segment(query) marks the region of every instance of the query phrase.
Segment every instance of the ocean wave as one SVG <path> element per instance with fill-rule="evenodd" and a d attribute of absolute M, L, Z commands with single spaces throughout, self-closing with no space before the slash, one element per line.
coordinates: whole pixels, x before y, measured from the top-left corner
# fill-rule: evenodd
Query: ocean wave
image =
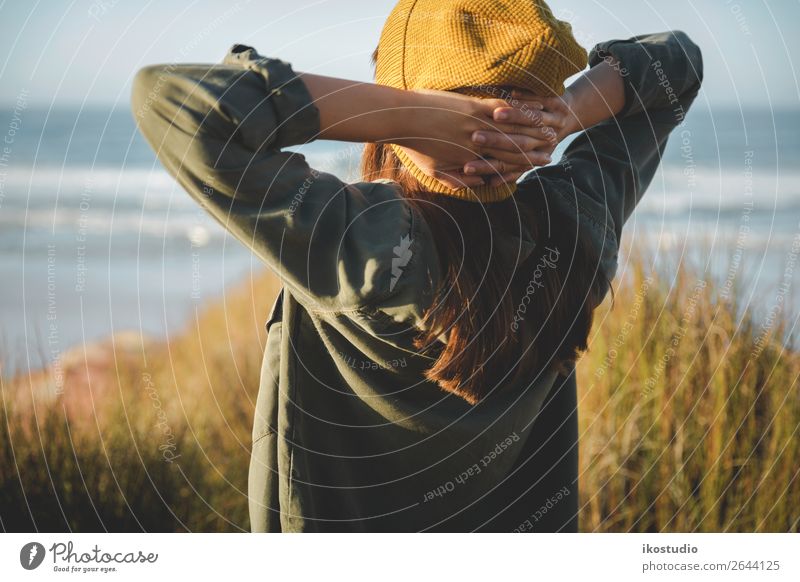
<path fill-rule="evenodd" d="M 144 221 L 150 220 L 148 213 L 165 209 L 180 214 L 197 209 L 196 204 L 162 167 L 53 167 L 13 166 L 2 176 L 4 197 L 0 201 L 0 222 L 6 224 L 29 225 L 48 213 L 50 224 L 69 223 L 74 217 L 61 212 L 79 207 L 84 200 L 93 209 L 108 211 L 113 208 L 115 215 L 126 213 L 145 214 Z M 663 165 L 657 173 L 637 210 L 638 214 L 683 215 L 694 212 L 739 213 L 751 201 L 755 212 L 795 211 L 800 208 L 800 170 L 780 170 L 756 168 L 747 176 L 743 168 L 739 171 L 706 167 L 681 166 L 673 163 Z M 360 148 L 354 147 L 335 151 L 309 152 L 305 154 L 311 165 L 319 170 L 341 175 L 356 174 Z M 33 218 L 18 214 L 22 208 L 33 213 Z M 53 217 L 53 209 L 58 209 L 57 216 Z"/>
<path fill-rule="evenodd" d="M 664 165 L 657 173 L 636 212 L 675 215 L 684 215 L 697 211 L 739 215 L 752 202 L 753 212 L 769 212 L 794 210 L 800 208 L 800 171 L 794 170 L 781 171 L 756 169 L 746 175 L 744 170 L 736 172 L 701 167 Z"/>
<path fill-rule="evenodd" d="M 111 236 L 118 237 L 134 234 L 146 238 L 185 238 L 197 246 L 204 246 L 210 239 L 220 239 L 231 235 L 209 217 L 199 212 L 176 214 L 145 214 L 129 212 L 116 213 L 112 215 L 92 214 L 85 214 L 80 211 L 59 209 L 56 213 L 52 210 L 16 211 L 0 210 L 0 227 L 7 236 L 13 232 L 25 232 L 30 236 L 69 234 L 85 239 L 107 238 Z M 16 238 L 20 239 L 21 235 L 17 233 Z"/>

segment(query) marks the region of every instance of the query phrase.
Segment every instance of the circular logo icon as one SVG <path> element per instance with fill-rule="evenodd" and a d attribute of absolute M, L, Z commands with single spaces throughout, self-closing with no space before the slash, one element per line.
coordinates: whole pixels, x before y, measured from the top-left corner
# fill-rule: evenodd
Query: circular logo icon
<path fill-rule="evenodd" d="M 20 562 L 23 568 L 27 570 L 32 570 L 41 565 L 45 557 L 45 549 L 43 545 L 37 542 L 30 542 L 23 546 L 20 552 Z"/>

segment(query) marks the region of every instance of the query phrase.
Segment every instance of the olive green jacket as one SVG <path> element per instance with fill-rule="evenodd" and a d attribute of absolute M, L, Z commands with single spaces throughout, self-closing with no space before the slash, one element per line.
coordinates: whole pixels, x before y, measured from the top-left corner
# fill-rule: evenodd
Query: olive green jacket
<path fill-rule="evenodd" d="M 386 181 L 349 184 L 309 167 L 304 157 L 286 149 L 313 140 L 319 131 L 319 115 L 305 86 L 285 62 L 259 56 L 254 49 L 236 44 L 220 65 L 181 64 L 145 67 L 135 77 L 132 106 L 140 128 L 163 164 L 187 192 L 208 212 L 279 275 L 285 287 L 271 316 L 255 415 L 249 487 L 251 522 L 253 531 L 392 530 L 513 530 L 532 515 L 542 500 L 523 500 L 526 488 L 499 497 L 495 492 L 515 474 L 522 484 L 534 480 L 549 467 L 519 467 L 521 450 L 539 444 L 526 442 L 532 425 L 556 379 L 555 371 L 516 381 L 497 379 L 502 389 L 474 407 L 424 379 L 430 359 L 417 353 L 412 343 L 443 273 L 427 224 L 407 202 L 396 184 Z M 585 131 L 571 145 L 560 163 L 531 172 L 521 183 L 515 198 L 522 205 L 528 196 L 545 196 L 554 219 L 573 223 L 595 246 L 599 278 L 614 278 L 622 227 L 653 177 L 669 133 L 682 119 L 700 87 L 702 62 L 698 48 L 682 33 L 668 33 L 600 44 L 590 53 L 592 67 L 610 54 L 619 58 L 626 83 L 626 109 L 615 119 Z M 508 240 L 523 261 L 535 245 L 525 230 Z"/>

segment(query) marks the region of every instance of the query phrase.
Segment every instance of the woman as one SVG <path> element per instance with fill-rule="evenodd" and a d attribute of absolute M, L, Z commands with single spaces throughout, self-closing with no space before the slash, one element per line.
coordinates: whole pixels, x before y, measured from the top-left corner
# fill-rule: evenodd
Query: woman
<path fill-rule="evenodd" d="M 563 80 L 586 65 L 586 55 L 563 23 L 539 0 L 402 0 L 387 20 L 375 58 L 377 85 L 293 72 L 290 66 L 237 44 L 221 65 L 171 65 L 146 67 L 134 79 L 133 108 L 141 129 L 167 169 L 205 209 L 279 274 L 284 286 L 271 315 L 255 417 L 248 489 L 253 531 L 575 531 L 577 527 L 577 427 L 574 361 L 587 342 L 593 310 L 606 294 L 613 279 L 622 227 L 653 177 L 669 134 L 681 121 L 700 88 L 702 65 L 699 49 L 683 33 L 673 32 L 601 43 L 588 54 L 589 69 L 564 92 Z M 309 168 L 304 158 L 285 149 L 317 138 L 364 142 L 363 181 L 351 185 Z M 537 169 L 515 184 L 522 171 L 548 163 L 554 143 L 580 131 L 558 164 Z"/>

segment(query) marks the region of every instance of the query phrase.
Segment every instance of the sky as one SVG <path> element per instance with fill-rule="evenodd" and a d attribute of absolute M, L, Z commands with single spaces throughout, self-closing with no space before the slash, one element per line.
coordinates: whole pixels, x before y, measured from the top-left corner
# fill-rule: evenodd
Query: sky
<path fill-rule="evenodd" d="M 250 44 L 264 55 L 290 61 L 296 70 L 366 81 L 371 79 L 370 55 L 378 40 L 382 24 L 394 4 L 393 0 L 250 0 L 228 1 L 38 0 L 0 0 L 0 107 L 13 107 L 21 95 L 29 106 L 127 106 L 132 76 L 143 65 L 164 62 L 219 62 L 233 43 Z M 571 22 L 576 36 L 587 49 L 598 41 L 669 29 L 684 29 L 704 51 L 705 81 L 700 101 L 708 106 L 800 108 L 800 35 L 796 34 L 800 15 L 800 0 L 570 0 L 551 0 L 550 5 L 557 17 Z"/>

